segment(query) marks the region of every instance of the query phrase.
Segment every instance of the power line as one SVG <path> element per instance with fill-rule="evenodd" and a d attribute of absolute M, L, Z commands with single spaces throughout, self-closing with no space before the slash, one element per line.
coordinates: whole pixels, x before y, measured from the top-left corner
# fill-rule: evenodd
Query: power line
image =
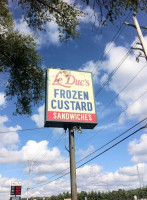
<path fill-rule="evenodd" d="M 75 163 L 77 164 L 84 160 L 90 156 L 103 148 L 117 139 L 129 131 L 137 126 L 141 123 L 144 122 L 147 118 L 146 118 L 142 120 L 130 128 L 128 129 L 124 132 L 119 135 L 108 142 L 100 147 L 100 148 L 97 149 L 93 152 L 82 159 Z M 69 169 L 69 167 L 60 172 L 50 177 L 50 179 L 51 179 L 56 176 L 61 174 Z"/>
<path fill-rule="evenodd" d="M 136 101 L 139 100 L 139 98 L 141 98 L 147 91 L 145 91 L 144 93 L 139 96 L 135 102 L 132 103 L 129 106 L 130 106 L 135 103 Z M 124 110 L 121 113 L 128 109 L 128 107 Z M 63 173 L 65 170 L 59 173 Z M 54 175 L 53 177 L 59 174 Z M 116 117 L 113 120 L 115 119 Z M 88 139 L 89 142 L 89 139 Z M 81 162 L 81 161 L 78 161 Z M 66 170 L 68 170 L 66 169 Z M 111 142 L 111 141 L 110 141 Z M 93 153 L 92 153 L 93 154 Z"/>
<path fill-rule="evenodd" d="M 136 101 L 138 101 L 143 95 L 147 93 L 147 90 L 141 94 L 135 101 L 133 102 L 119 114 L 119 117 L 121 113 L 122 113 L 127 110 L 129 107 L 132 106 Z M 109 123 L 106 124 L 110 124 L 114 119 L 116 119 L 117 117 L 114 117 L 112 120 L 111 119 Z M 60 174 L 60 173 L 63 173 L 65 170 L 59 173 Z M 88 141 L 92 138 L 93 138 L 92 136 L 90 139 L 88 139 Z M 56 176 L 56 175 L 54 175 L 52 177 Z M 102 131 L 104 128 L 101 130 Z M 98 134 L 96 133 L 95 135 Z M 83 146 L 85 143 L 82 145 Z M 99 131 L 100 132 L 100 131 Z M 67 169 L 66 169 L 67 170 Z M 57 174 L 58 175 L 58 174 Z"/>
<path fill-rule="evenodd" d="M 120 94 L 130 85 L 133 80 L 135 80 L 135 79 L 142 71 L 147 65 L 146 63 L 135 75 L 134 77 L 133 75 L 133 77 L 121 90 L 113 99 L 109 102 L 99 114 L 99 116 L 109 107 Z"/>
<path fill-rule="evenodd" d="M 95 151 L 87 156 L 76 163 L 76 164 L 80 162 L 88 157 L 97 151 L 105 147 L 106 146 L 120 137 L 135 127 L 146 120 L 147 118 L 146 118 L 142 120 L 130 128 L 126 130 L 126 131 L 122 133 L 118 136 L 113 139 L 104 145 L 99 148 Z M 64 170 L 63 171 L 58 173 L 59 174 L 54 175 L 51 177 L 50 178 L 50 179 L 64 172 L 70 168 L 68 168 Z"/>
<path fill-rule="evenodd" d="M 106 85 L 109 81 L 114 75 L 124 62 L 132 51 L 132 49 L 130 48 L 127 53 L 126 53 L 122 59 L 112 72 L 110 73 L 108 77 L 102 84 L 98 89 L 95 94 L 95 98 L 97 96 Z M 134 42 L 133 48 L 134 47 L 135 47 L 137 43 L 138 42 Z"/>
<path fill-rule="evenodd" d="M 97 64 L 96 68 L 100 67 L 102 63 L 102 61 L 111 50 L 113 47 L 114 46 L 111 46 L 114 41 L 115 43 L 122 32 L 125 28 L 124 22 L 128 19 L 128 22 L 130 20 L 131 16 L 130 17 L 131 13 L 131 10 L 129 13 L 122 24 L 121 25 L 116 33 L 112 39 L 109 43 L 107 47 L 100 57 L 99 62 L 101 62 Z M 96 69 L 91 71 L 93 72 L 91 73 L 94 73 Z M 110 45 L 111 47 L 109 50 Z"/>
<path fill-rule="evenodd" d="M 14 131 L 8 131 L 10 130 L 1 132 L 0 133 L 16 132 L 18 132 L 29 131 L 36 130 L 45 129 L 45 127 L 40 127 L 42 128 L 36 128 L 22 129 Z"/>
<path fill-rule="evenodd" d="M 57 146 L 61 141 L 63 138 L 64 134 L 62 134 L 55 142 L 52 146 L 53 147 L 49 150 L 52 151 L 56 144 Z M 36 163 L 32 166 L 35 167 L 39 166 L 40 163 L 37 161 L 33 162 Z M 46 153 L 44 153 L 41 157 L 45 158 L 46 156 L 45 157 Z M 37 158 L 39 156 L 37 153 Z M 40 146 L 40 148 L 41 148 L 41 147 Z M 39 148 L 38 149 L 39 151 Z M 37 152 L 37 151 L 36 150 L 36 152 Z M 35 157 L 35 156 L 34 155 L 34 157 Z M 35 160 L 35 159 L 34 158 L 34 160 Z"/>
<path fill-rule="evenodd" d="M 97 96 L 109 81 L 121 66 L 126 59 L 133 50 L 134 47 L 135 49 L 135 45 L 136 46 L 138 41 L 140 40 L 138 39 L 139 40 L 135 42 L 134 43 L 132 47 L 130 48 L 126 54 L 115 68 L 109 75 L 106 81 L 104 81 L 100 87 L 98 89 L 95 94 L 95 98 Z M 146 32 L 145 30 L 144 34 Z"/>
<path fill-rule="evenodd" d="M 141 98 L 143 98 L 141 97 L 147 93 L 147 90 L 143 92 L 136 100 L 129 104 L 129 106 L 128 106 L 117 115 L 106 123 L 106 124 L 105 123 L 102 129 L 101 127 L 101 130 L 99 132 L 104 130 L 106 125 L 107 125 L 108 125 L 116 119 L 124 112 L 131 106 L 135 103 Z M 86 142 L 82 144 L 82 146 L 86 144 L 88 141 L 89 143 L 89 139 L 90 140 L 98 134 L 96 132 L 95 135 L 94 135 L 89 138 L 88 138 Z"/>
<path fill-rule="evenodd" d="M 77 167 L 77 169 L 88 163 L 98 157 L 106 152 L 119 144 L 133 135 L 139 131 L 145 128 L 147 128 L 147 124 L 144 126 L 143 126 L 132 133 L 127 136 L 116 143 L 102 152 L 103 153 L 100 153 L 92 158 L 81 165 Z"/>
<path fill-rule="evenodd" d="M 109 81 L 116 72 L 121 66 L 122 64 L 126 59 L 131 51 L 131 49 L 130 49 L 120 62 L 116 67 L 110 74 L 106 81 L 103 82 L 103 83 L 96 92 L 95 94 L 95 98 L 97 96 Z"/>
<path fill-rule="evenodd" d="M 119 144 L 133 135 L 139 131 L 145 128 L 147 128 L 147 124 L 144 126 L 143 126 L 127 136 L 111 146 L 102 152 L 90 159 L 82 164 L 75 169 L 77 169 L 90 162 L 100 156 L 108 151 Z M 67 173 L 51 181 L 37 186 L 31 187 L 31 189 L 32 189 L 42 186 L 46 185 L 59 179 L 60 179 L 65 176 L 69 174 L 71 172 L 67 172 Z"/>
<path fill-rule="evenodd" d="M 137 126 L 141 123 L 145 121 L 147 118 L 146 118 L 142 120 L 130 128 L 128 129 L 124 132 L 119 135 L 108 142 L 100 147 L 90 154 L 86 156 L 82 159 L 75 163 L 77 164 L 84 160 L 98 151 L 105 147 L 109 144 L 111 143 L 126 133 Z M 50 179 L 56 176 L 61 174 L 69 169 L 69 167 L 66 169 L 65 169 L 62 171 L 50 177 Z"/>
<path fill-rule="evenodd" d="M 77 162 L 78 163 L 84 160 L 95 153 L 100 150 L 114 141 L 125 134 L 126 133 L 137 126 L 141 123 L 145 121 L 146 119 L 147 121 L 147 118 L 146 118 L 142 120 L 141 121 L 134 125 L 133 126 L 122 133 L 108 142 L 94 151 L 88 155 L 86 156 L 82 159 Z"/>

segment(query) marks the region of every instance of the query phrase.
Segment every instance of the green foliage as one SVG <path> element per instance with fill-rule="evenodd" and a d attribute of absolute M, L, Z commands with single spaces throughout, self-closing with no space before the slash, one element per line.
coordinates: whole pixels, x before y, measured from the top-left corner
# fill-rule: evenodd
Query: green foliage
<path fill-rule="evenodd" d="M 13 21 L 12 16 L 7 7 L 6 8 L 6 4 L 9 2 L 6 0 L 1 0 L 0 3 L 0 34 L 4 33 L 6 30 L 7 29 L 12 28 L 13 26 Z"/>
<path fill-rule="evenodd" d="M 28 25 L 34 29 L 37 29 L 44 30 L 44 25 L 48 22 L 54 21 L 58 24 L 59 28 L 59 39 L 62 41 L 66 41 L 70 38 L 74 39 L 78 37 L 80 33 L 77 29 L 77 25 L 79 24 L 79 20 L 80 18 L 83 14 L 77 6 L 72 6 L 67 3 L 60 0 L 17 0 L 18 4 L 19 5 L 20 5 L 23 11 L 24 17 L 28 24 Z"/>
<path fill-rule="evenodd" d="M 141 11 L 143 10 L 147 12 L 147 1 L 145 0 L 94 0 L 90 1 L 86 0 L 82 0 L 80 1 L 86 2 L 87 5 L 93 5 L 93 9 L 94 9 L 96 13 L 97 8 L 99 13 L 100 13 L 101 19 L 98 19 L 103 23 L 109 21 L 113 23 L 114 23 L 114 21 L 118 19 L 121 15 L 125 15 L 128 10 L 136 12 Z"/>
<path fill-rule="evenodd" d="M 31 114 L 32 110 L 32 106 L 36 105 L 43 98 L 44 88 L 44 78 L 43 71 L 41 68 L 41 59 L 38 54 L 36 48 L 36 44 L 33 37 L 29 35 L 24 35 L 14 30 L 14 24 L 12 16 L 8 8 L 8 0 L 0 0 L 0 42 L 1 46 L 0 51 L 0 72 L 5 74 L 9 77 L 6 86 L 6 96 L 11 99 L 15 99 L 16 109 L 15 114 Z M 71 38 L 74 39 L 78 37 L 80 33 L 77 28 L 79 23 L 80 17 L 84 15 L 80 8 L 76 4 L 70 5 L 67 3 L 60 0 L 12 0 L 12 2 L 16 2 L 23 10 L 24 17 L 29 26 L 36 29 L 44 30 L 45 26 L 44 25 L 49 22 L 54 21 L 58 24 L 59 28 L 59 39 L 62 41 L 66 41 Z M 101 14 L 101 21 L 103 21 L 103 17 L 113 23 L 119 16 L 125 13 L 124 10 L 132 10 L 136 11 L 143 10 L 147 10 L 146 0 L 101 0 L 95 0 L 91 1 L 87 0 L 80 0 L 87 5 L 91 4 L 96 12 L 96 5 Z"/>
<path fill-rule="evenodd" d="M 17 101 L 16 102 L 16 112 L 14 113 L 21 114 L 31 114 L 31 107 L 39 103 L 39 101 L 43 98 L 44 84 L 44 78 L 43 71 L 40 66 L 41 59 L 38 55 L 37 51 L 36 50 L 36 45 L 32 37 L 30 36 L 25 36 L 15 31 L 10 31 L 5 35 L 0 35 L 0 42 L 1 46 L 0 51 L 0 71 L 7 74 L 9 77 L 8 81 L 6 85 L 6 96 L 7 96 L 11 99 L 13 98 L 11 97 L 16 97 Z"/>
<path fill-rule="evenodd" d="M 14 98 L 16 106 L 16 110 L 14 114 L 32 114 L 32 107 L 38 104 L 43 97 L 44 91 L 44 73 L 41 67 L 41 59 L 38 54 L 36 48 L 37 47 L 33 36 L 28 35 L 24 35 L 14 30 L 14 24 L 12 16 L 8 8 L 8 0 L 0 0 L 0 42 L 1 46 L 0 51 L 0 72 L 4 73 L 8 76 L 8 80 L 6 86 L 6 96 L 10 99 Z M 51 21 L 54 21 L 58 24 L 60 33 L 59 38 L 61 41 L 65 41 L 70 38 L 75 38 L 79 36 L 79 32 L 77 29 L 79 18 L 83 13 L 76 7 L 74 8 L 66 3 L 59 0 L 49 0 L 51 1 L 43 0 L 12 0 L 19 4 L 24 12 L 25 21 L 27 21 L 28 25 L 35 29 L 40 29 L 41 31 L 44 27 L 44 24 Z"/>
<path fill-rule="evenodd" d="M 16 106 L 16 110 L 14 114 L 32 114 L 32 107 L 39 103 L 39 101 L 43 98 L 44 90 L 44 73 L 41 67 L 41 59 L 38 54 L 36 48 L 37 47 L 33 36 L 28 35 L 24 35 L 14 30 L 14 24 L 12 16 L 8 8 L 8 0 L 0 0 L 0 42 L 1 46 L 0 51 L 0 72 L 4 73 L 8 76 L 8 80 L 6 86 L 6 96 L 10 99 L 14 98 Z M 74 8 L 66 3 L 59 0 L 49 0 L 51 1 L 43 0 L 12 0 L 21 6 L 24 13 L 25 20 L 27 21 L 28 25 L 35 29 L 40 29 L 41 31 L 44 27 L 44 24 L 51 21 L 54 21 L 58 24 L 60 33 L 59 38 L 61 41 L 65 41 L 70 38 L 75 38 L 79 36 L 79 31 L 76 29 L 79 21 L 79 17 L 82 13 L 76 6 Z"/>
<path fill-rule="evenodd" d="M 117 191 L 102 192 L 91 191 L 91 192 L 82 191 L 79 193 L 78 194 L 78 200 L 85 200 L 85 197 L 87 197 L 87 200 L 134 200 L 134 195 L 135 195 L 139 198 L 137 199 L 146 198 L 147 191 L 147 187 L 142 187 L 144 188 L 140 188 L 133 190 L 128 190 L 128 191 L 120 189 Z M 56 196 L 54 195 L 50 197 L 45 197 L 45 200 L 63 200 L 67 198 L 71 198 L 70 195 L 71 194 L 67 192 L 66 194 L 65 192 L 62 194 L 60 194 Z M 39 200 L 43 200 L 43 197 L 35 197 L 35 199 Z M 24 197 L 22 200 L 26 200 Z"/>
<path fill-rule="evenodd" d="M 32 106 L 36 105 L 43 98 L 44 86 L 44 75 L 40 65 L 41 63 L 41 59 L 38 54 L 36 50 L 36 44 L 33 38 L 29 35 L 26 36 L 14 30 L 14 25 L 11 13 L 9 11 L 6 6 L 7 0 L 1 0 L 0 3 L 0 42 L 1 46 L 0 51 L 0 73 L 4 73 L 8 76 L 8 80 L 6 86 L 6 96 L 10 99 L 15 98 L 16 109 L 15 114 L 31 114 L 32 110 Z"/>

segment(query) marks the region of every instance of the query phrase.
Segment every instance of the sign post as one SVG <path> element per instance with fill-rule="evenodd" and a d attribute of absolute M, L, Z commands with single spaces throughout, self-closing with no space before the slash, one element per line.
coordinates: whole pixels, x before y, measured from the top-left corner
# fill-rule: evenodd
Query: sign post
<path fill-rule="evenodd" d="M 77 187 L 76 174 L 76 170 L 75 155 L 75 148 L 74 135 L 74 131 L 70 126 L 69 131 L 69 145 L 70 161 L 70 172 L 71 188 L 71 199 L 73 200 L 77 200 Z"/>
<path fill-rule="evenodd" d="M 58 127 L 60 128 L 69 129 L 69 143 L 70 163 L 70 167 L 71 189 L 71 200 L 77 200 L 77 190 L 76 173 L 75 150 L 74 134 L 74 130 L 81 132 L 81 128 L 84 129 L 93 129 L 97 124 L 97 118 L 95 100 L 94 92 L 93 87 L 92 73 L 88 72 L 68 70 L 58 69 L 52 68 L 48 68 L 46 76 L 46 91 L 45 114 L 45 122 L 44 127 Z"/>

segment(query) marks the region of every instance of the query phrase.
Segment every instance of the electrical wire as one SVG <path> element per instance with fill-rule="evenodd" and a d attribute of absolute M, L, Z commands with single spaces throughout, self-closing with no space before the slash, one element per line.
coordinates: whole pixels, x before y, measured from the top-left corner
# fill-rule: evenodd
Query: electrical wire
<path fill-rule="evenodd" d="M 5 133 L 14 132 L 18 132 L 29 131 L 38 130 L 45 129 L 45 127 L 40 127 L 42 128 L 35 128 L 23 129 L 12 131 L 9 130 L 7 131 L 0 132 L 1 133 Z"/>
<path fill-rule="evenodd" d="M 87 158 L 95 153 L 103 148 L 111 143 L 125 134 L 129 131 L 137 126 L 141 123 L 147 120 L 147 118 L 145 118 L 139 122 L 131 127 L 131 128 L 128 129 L 119 135 L 108 142 L 94 151 L 80 160 L 76 163 L 79 163 Z"/>
<path fill-rule="evenodd" d="M 122 65 L 127 58 L 133 50 L 132 49 L 131 47 L 126 54 L 124 56 L 119 63 L 109 75 L 108 77 L 102 84 L 95 93 L 95 98 L 97 96 L 106 85 L 118 70 Z M 137 43 L 138 41 L 136 41 L 135 43 L 134 41 L 133 48 L 137 45 Z"/>
<path fill-rule="evenodd" d="M 82 159 L 75 163 L 77 164 L 84 160 L 95 153 L 103 148 L 117 139 L 129 131 L 137 126 L 141 123 L 145 121 L 147 118 L 146 118 L 142 120 L 130 128 L 128 129 L 124 132 L 119 135 L 108 142 L 97 149 L 93 152 Z M 55 174 L 49 178 L 51 179 L 55 177 L 56 177 L 56 176 L 61 174 L 69 169 L 69 167 L 60 172 Z"/>
<path fill-rule="evenodd" d="M 130 83 L 131 82 L 132 82 L 132 80 L 134 80 L 134 78 L 135 78 L 138 74 L 136 74 L 135 77 L 134 76 L 133 79 L 132 78 L 131 81 L 129 81 L 129 84 L 128 82 L 127 87 Z M 138 73 L 142 70 L 145 66 L 144 66 Z M 94 153 L 93 151 L 92 155 Z M 125 87 L 126 89 L 126 86 Z M 124 88 L 123 89 L 124 91 Z M 121 92 L 122 92 L 122 91 L 121 90 Z M 118 95 L 117 94 L 117 96 L 118 96 Z M 80 162 L 80 161 L 79 160 L 79 162 Z M 56 173 L 56 175 L 57 175 L 57 174 Z"/>
<path fill-rule="evenodd" d="M 77 164 L 84 160 L 98 151 L 105 147 L 109 144 L 111 143 L 126 133 L 137 126 L 141 123 L 145 121 L 147 118 L 146 118 L 142 120 L 130 128 L 128 129 L 124 132 L 119 135 L 108 142 L 100 147 L 90 154 L 86 156 L 82 159 L 75 163 Z M 60 172 L 50 177 L 50 179 L 54 178 L 55 176 L 59 175 L 68 170 L 69 170 L 69 167 Z"/>
<path fill-rule="evenodd" d="M 106 149 L 102 152 L 98 154 L 92 158 L 80 165 L 81 166 L 76 167 L 76 169 L 80 168 L 81 167 L 95 159 L 105 153 L 119 144 L 130 137 L 135 134 L 139 131 L 143 129 L 147 128 L 147 124 L 144 126 L 143 126 L 127 136 L 122 139 L 108 148 Z M 42 186 L 46 185 L 59 179 L 60 179 L 65 176 L 69 174 L 71 172 L 67 172 L 67 173 L 49 182 L 35 186 L 33 186 L 29 189 L 32 189 Z"/>
<path fill-rule="evenodd" d="M 141 94 L 138 98 L 127 107 L 119 114 L 120 117 L 120 114 L 121 114 L 125 111 L 137 101 L 145 94 L 147 93 L 147 90 Z M 111 121 L 110 119 L 110 122 L 105 125 L 107 125 L 111 123 L 111 122 L 117 118 L 119 117 L 117 116 L 118 117 L 114 117 Z M 91 140 L 94 136 L 93 136 L 86 141 L 90 142 L 88 141 Z M 85 143 L 81 145 L 83 146 L 87 143 L 85 142 Z M 51 178 L 57 175 L 58 174 L 54 175 L 51 177 Z M 99 131 L 99 132 L 103 130 L 105 128 L 103 127 L 104 128 Z M 96 132 L 95 136 L 96 134 L 97 134 Z M 67 170 L 67 169 L 66 168 L 66 170 Z M 61 173 L 61 172 L 60 171 L 60 173 Z M 62 173 L 63 173 L 63 172 L 62 171 Z"/>
<path fill-rule="evenodd" d="M 138 38 L 137 41 L 134 42 L 132 47 L 130 47 L 130 48 L 126 54 L 115 68 L 109 75 L 107 79 L 102 84 L 98 89 L 95 94 L 95 98 L 97 96 L 106 85 L 109 81 L 114 75 L 124 62 L 132 51 L 133 51 L 133 48 L 135 48 L 139 40 Z M 143 33 L 143 35 L 147 32 L 146 29 Z"/>
<path fill-rule="evenodd" d="M 130 128 L 128 129 L 124 132 L 119 135 L 108 142 L 97 149 L 93 152 L 82 159 L 75 163 L 77 164 L 84 160 L 90 156 L 103 148 L 117 139 L 129 131 L 137 126 L 141 123 L 145 121 L 147 118 L 146 118 L 142 120 Z M 50 178 L 50 179 L 55 177 L 56 176 L 61 174 L 69 169 L 69 167 L 66 169 L 65 169 L 57 174 L 56 174 L 51 177 Z"/>
<path fill-rule="evenodd" d="M 92 136 L 85 141 L 87 142 L 85 142 L 80 146 L 84 146 L 88 141 L 89 143 L 89 140 L 93 139 L 97 134 L 105 129 L 105 126 L 107 126 L 111 123 L 116 119 L 123 113 L 131 106 L 135 103 L 147 93 L 147 90 L 143 92 L 136 100 L 132 102 L 124 109 L 117 115 L 113 118 L 111 119 L 105 124 L 103 126 L 101 129 L 102 130 L 98 130 L 100 131 L 96 133 Z"/>
<path fill-rule="evenodd" d="M 52 151 L 54 147 L 60 143 L 64 136 L 64 134 L 62 134 L 55 142 L 52 146 L 50 150 L 51 151 Z M 35 165 L 34 163 L 33 167 L 36 167 L 40 165 L 41 164 L 37 161 L 34 161 Z M 46 153 L 45 152 L 42 156 L 42 158 L 45 158 L 46 157 Z M 37 153 L 41 147 L 36 151 Z M 38 158 L 39 155 L 40 154 L 36 154 Z M 35 160 L 34 158 L 33 160 Z M 34 155 L 34 157 L 35 157 L 35 156 Z"/>
<path fill-rule="evenodd" d="M 135 79 L 142 71 L 147 65 L 146 63 L 133 77 L 121 90 L 122 91 L 118 92 L 118 94 L 109 102 L 99 114 L 100 117 L 104 111 L 113 103 L 116 98 L 120 96 L 120 95 L 131 83 L 131 82 L 135 80 Z"/>
<path fill-rule="evenodd" d="M 126 20 L 130 20 L 131 16 L 131 10 L 129 13 L 122 24 L 119 28 L 118 30 L 112 39 L 109 43 L 107 47 L 100 57 L 99 59 L 99 63 L 97 64 L 95 69 L 92 70 L 92 73 L 95 73 L 96 68 L 100 67 L 102 63 L 102 61 L 111 50 L 113 48 L 112 43 L 117 41 L 120 35 L 125 28 L 126 26 L 125 27 L 124 23 Z M 110 46 L 110 50 L 109 48 Z"/>

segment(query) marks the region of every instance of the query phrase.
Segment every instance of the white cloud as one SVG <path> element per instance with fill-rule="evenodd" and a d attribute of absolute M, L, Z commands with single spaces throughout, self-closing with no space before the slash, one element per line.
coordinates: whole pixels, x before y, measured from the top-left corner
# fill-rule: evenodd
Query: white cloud
<path fill-rule="evenodd" d="M 75 0 L 62 0 L 65 2 L 71 5 L 73 5 L 75 2 Z"/>
<path fill-rule="evenodd" d="M 98 84 L 99 83 L 102 85 L 107 79 L 110 74 L 116 67 L 120 67 L 119 68 L 113 76 L 105 86 L 104 89 L 108 90 L 113 91 L 117 94 L 119 94 L 118 98 L 115 101 L 116 105 L 124 109 L 128 107 L 124 114 L 120 116 L 120 122 L 122 123 L 129 118 L 138 117 L 143 118 L 147 112 L 147 106 L 146 102 L 147 94 L 147 86 L 146 82 L 147 66 L 146 68 L 144 62 L 140 61 L 139 64 L 136 60 L 134 54 L 129 55 L 124 61 L 123 59 L 126 54 L 127 54 L 128 50 L 126 47 L 121 46 L 117 46 L 113 43 L 106 45 L 106 52 L 107 52 L 105 60 L 101 62 L 99 61 L 96 62 L 92 61 L 88 61 L 79 69 L 85 71 L 90 71 L 93 73 L 94 83 Z M 111 47 L 111 51 L 107 50 Z M 122 61 L 123 60 L 123 61 L 120 66 L 120 61 Z M 146 42 L 147 41 L 147 37 L 145 37 Z"/>
<path fill-rule="evenodd" d="M 0 138 L 1 136 L 0 143 L 0 147 L 7 146 L 12 147 L 10 148 L 14 148 L 15 146 L 19 141 L 19 137 L 17 133 L 18 130 L 21 130 L 21 127 L 18 125 L 17 125 L 14 127 L 7 127 L 3 124 L 9 121 L 7 120 L 9 120 L 7 116 L 0 116 Z"/>
<path fill-rule="evenodd" d="M 147 162 L 147 134 L 143 134 L 143 136 L 142 134 L 139 140 L 136 139 L 130 142 L 128 146 L 128 150 L 129 152 L 132 156 L 132 161 L 135 162 Z"/>
<path fill-rule="evenodd" d="M 147 166 L 145 163 L 140 163 L 139 165 L 138 163 L 138 168 L 141 173 L 140 174 L 140 180 L 139 182 L 138 177 L 137 166 L 129 166 L 121 168 L 120 168 L 114 172 L 102 172 L 102 167 L 95 164 L 91 165 L 87 165 L 82 168 L 78 169 L 77 172 L 78 187 L 80 191 L 84 190 L 89 191 L 93 191 L 97 190 L 102 191 L 110 190 L 127 189 L 133 189 L 139 187 L 140 187 L 140 183 L 141 181 L 141 185 L 146 184 L 147 178 L 146 172 Z"/>
<path fill-rule="evenodd" d="M 137 74 L 139 74 L 120 95 L 117 101 L 117 105 L 122 106 L 120 107 L 125 108 L 129 106 L 133 101 L 137 100 L 140 95 L 147 90 L 146 79 L 147 68 L 146 67 L 140 72 L 141 68 L 145 65 L 142 62 L 138 63 L 136 61 L 134 55 L 130 55 L 122 64 L 109 83 L 108 87 L 117 94 L 121 91 L 126 84 Z M 113 47 L 107 56 L 107 60 L 103 62 L 101 69 L 106 71 L 106 73 L 111 73 L 114 68 L 119 64 L 123 57 L 127 52 L 128 51 L 126 48 L 119 46 L 115 46 L 113 43 Z M 147 106 L 145 103 L 146 99 L 146 95 L 145 95 L 134 104 L 126 111 L 127 116 L 134 115 L 140 115 L 147 111 Z"/>
<path fill-rule="evenodd" d="M 33 178 L 33 182 L 36 184 L 40 184 L 47 181 L 48 180 L 46 176 L 38 176 L 40 177 Z"/>
<path fill-rule="evenodd" d="M 38 31 L 36 32 L 37 38 L 36 36 L 35 40 L 38 45 L 40 49 L 41 48 L 44 46 L 54 45 L 58 46 L 60 45 L 59 36 L 59 28 L 58 24 L 54 21 L 49 22 L 44 25 L 44 29 L 47 31 Z M 80 21 L 83 23 L 90 23 L 95 25 L 95 27 L 99 27 L 98 18 L 98 13 L 93 10 L 90 6 L 86 6 L 86 8 L 82 11 L 87 14 L 83 17 L 82 17 Z M 19 31 L 24 34 L 29 34 L 33 35 L 34 38 L 35 36 L 35 35 L 31 28 L 30 28 L 26 22 L 25 20 L 24 22 L 24 17 L 21 18 L 16 20 L 15 21 L 15 29 Z M 73 0 L 63 0 L 66 2 L 71 5 L 73 5 L 75 1 Z M 80 6 L 79 7 L 80 9 Z"/>
<path fill-rule="evenodd" d="M 11 182 L 14 181 L 18 181 L 16 179 L 12 178 L 10 179 L 6 177 L 3 177 L 0 173 L 0 200 L 8 200 L 10 198 L 10 194 Z"/>
<path fill-rule="evenodd" d="M 143 163 L 141 163 L 137 165 L 124 167 L 120 168 L 114 172 L 102 172 L 102 167 L 96 164 L 89 165 L 85 165 L 84 167 L 77 169 L 77 181 L 78 191 L 100 191 L 117 190 L 121 188 L 122 189 L 133 189 L 139 187 L 140 187 L 140 182 L 142 186 L 147 183 L 147 177 L 146 172 L 147 168 L 147 164 Z M 33 177 L 31 187 L 37 185 L 35 184 L 40 184 L 49 183 L 45 185 L 34 189 L 30 189 L 30 196 L 47 196 L 56 195 L 60 193 L 62 193 L 66 191 L 70 192 L 70 186 L 69 175 L 64 177 L 60 179 L 52 182 L 53 179 L 49 179 L 45 176 Z M 9 187 L 9 191 L 5 191 L 5 195 L 8 195 L 10 190 L 10 183 L 9 179 L 5 178 L 5 181 L 1 176 L 0 179 L 0 187 L 2 184 L 4 188 L 4 183 Z M 137 166 L 140 173 L 140 181 L 138 175 Z M 23 193 L 22 197 L 26 196 Z"/>
<path fill-rule="evenodd" d="M 58 45 L 60 44 L 58 36 L 59 36 L 58 26 L 56 22 L 52 21 L 46 24 L 44 28 L 45 28 L 46 31 L 37 31 L 36 33 L 36 37 L 35 34 L 32 30 L 24 20 L 23 16 L 21 19 L 17 19 L 15 22 L 15 29 L 26 35 L 28 34 L 33 35 L 34 39 L 35 37 L 35 42 L 38 44 L 39 48 L 43 48 L 41 47 L 46 46 L 52 45 L 51 44 L 59 46 Z"/>
<path fill-rule="evenodd" d="M 62 128 L 53 128 L 53 136 L 61 135 L 63 133 L 64 129 Z"/>
<path fill-rule="evenodd" d="M 21 19 L 19 19 L 15 20 L 15 29 L 26 35 L 29 34 L 31 34 L 32 36 L 33 33 L 29 27 L 27 23 L 27 21 L 26 23 L 22 17 Z"/>
<path fill-rule="evenodd" d="M 85 14 L 85 15 L 86 16 L 82 17 L 81 22 L 84 23 L 91 23 L 93 25 L 94 23 L 95 27 L 99 27 L 99 25 L 100 25 L 98 21 L 99 15 L 98 17 L 98 12 L 95 12 L 94 9 L 93 10 L 90 6 L 86 6 L 86 8 L 82 10 Z"/>
<path fill-rule="evenodd" d="M 31 119 L 35 122 L 38 127 L 43 127 L 44 125 L 44 105 L 43 105 L 39 107 L 38 110 L 38 114 L 36 114 L 32 115 Z"/>
<path fill-rule="evenodd" d="M 91 60 L 92 61 L 89 61 L 84 64 L 83 65 L 81 68 L 78 69 L 81 71 L 85 71 L 92 72 L 93 76 L 93 79 L 95 83 L 99 83 L 98 82 L 99 71 L 97 67 L 98 67 L 98 62 L 95 62 Z"/>
<path fill-rule="evenodd" d="M 36 123 L 37 127 L 43 127 L 44 125 L 44 109 L 45 105 L 43 105 L 39 107 L 38 110 L 38 114 L 35 114 L 31 116 L 31 119 Z M 53 134 L 54 136 L 61 135 L 63 132 L 63 128 L 53 128 L 52 132 L 53 130 Z"/>
<path fill-rule="evenodd" d="M 58 46 L 59 46 L 60 43 L 59 38 L 59 32 L 58 28 L 59 28 L 56 22 L 52 21 L 48 23 L 47 23 L 45 27 L 46 31 L 44 32 L 38 32 L 39 41 L 38 43 L 41 47 L 43 46 L 47 46 L 51 44 Z"/>
<path fill-rule="evenodd" d="M 33 171 L 35 174 L 39 174 L 54 173 L 62 171 L 67 168 L 69 167 L 69 159 L 61 156 L 60 150 L 56 147 L 55 147 L 51 149 L 48 148 L 48 142 L 45 140 L 37 143 L 36 141 L 30 140 L 26 143 L 27 144 L 21 148 L 23 149 L 17 150 L 9 150 L 3 147 L 0 148 L 0 163 L 3 164 L 24 164 L 29 160 L 33 160 Z M 26 168 L 25 171 L 28 171 L 28 168 Z"/>
<path fill-rule="evenodd" d="M 80 158 L 84 158 L 85 157 L 94 151 L 94 147 L 91 145 L 90 145 L 87 150 L 83 151 L 85 150 L 79 149 L 77 153 L 82 157 Z"/>
<path fill-rule="evenodd" d="M 41 175 L 42 174 L 57 174 L 69 168 L 69 164 L 68 161 L 67 163 L 68 159 L 62 160 L 62 163 L 60 158 L 60 161 L 56 160 L 59 158 L 55 159 L 52 163 L 48 164 L 42 164 L 38 166 L 37 165 L 34 169 L 34 173 L 37 174 Z"/>
<path fill-rule="evenodd" d="M 4 106 L 6 102 L 5 95 L 3 92 L 0 92 L 0 106 Z"/>
<path fill-rule="evenodd" d="M 70 192 L 70 182 L 68 177 L 68 181 L 64 180 L 65 179 L 60 179 L 56 181 L 52 182 L 44 186 L 40 187 L 36 188 L 38 189 L 31 190 L 31 196 L 44 196 L 48 197 L 53 195 L 57 195 L 66 191 Z"/>
<path fill-rule="evenodd" d="M 95 164 L 91 165 L 85 165 L 84 167 L 77 169 L 77 176 L 79 176 L 79 178 L 83 178 L 84 176 L 84 179 L 89 177 L 93 177 L 98 175 L 98 174 L 102 169 L 102 167 Z"/>

